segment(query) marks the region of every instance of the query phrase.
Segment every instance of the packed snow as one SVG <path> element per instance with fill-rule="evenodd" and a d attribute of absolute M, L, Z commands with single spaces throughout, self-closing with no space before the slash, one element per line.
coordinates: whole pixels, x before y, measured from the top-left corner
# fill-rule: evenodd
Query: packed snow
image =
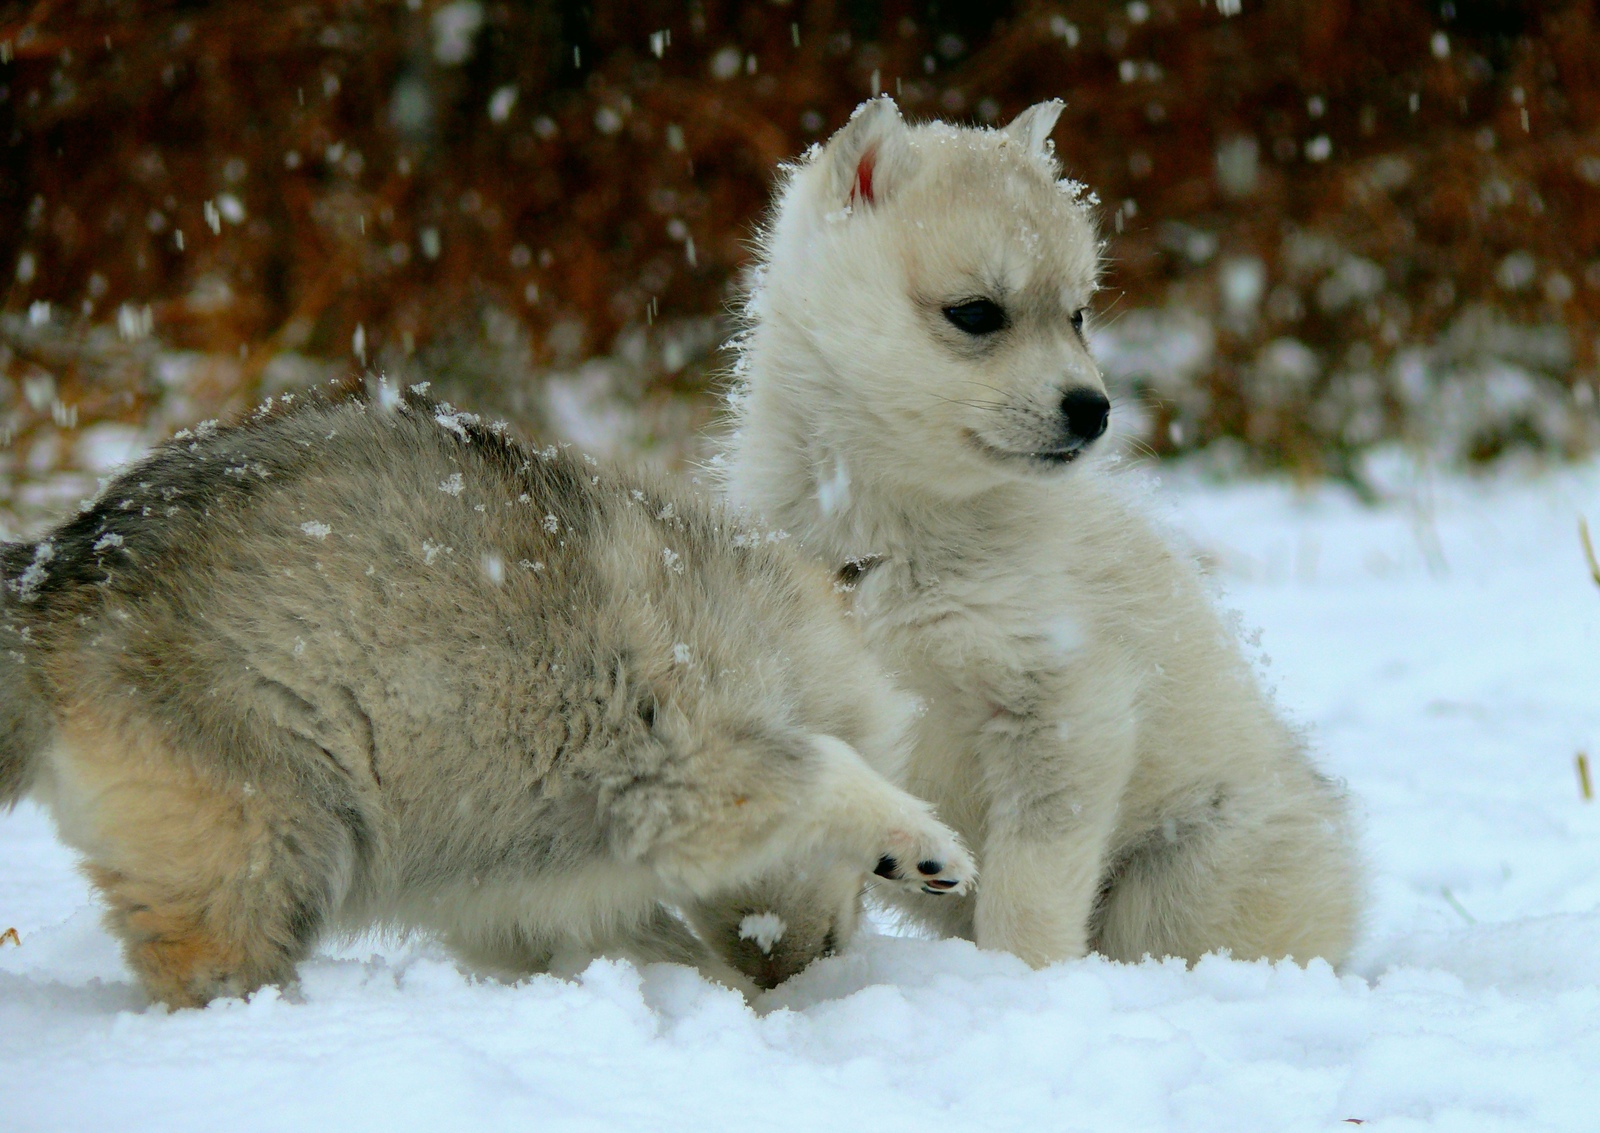
<path fill-rule="evenodd" d="M 1600 1117 L 1600 804 L 1583 798 L 1575 755 L 1600 755 L 1600 589 L 1588 576 L 1576 530 L 1582 513 L 1600 527 L 1600 464 L 1548 473 L 1505 471 L 1485 480 L 1434 476 L 1398 458 L 1373 467 L 1388 502 L 1367 507 L 1336 485 L 1302 490 L 1280 482 L 1209 483 L 1197 472 L 1163 470 L 1151 506 L 1204 556 L 1279 702 L 1309 730 L 1325 767 L 1348 781 L 1362 817 L 1372 905 L 1363 941 L 1347 971 L 1208 958 L 1189 971 L 1175 961 L 1123 966 L 1092 958 L 1039 971 L 967 943 L 898 936 L 882 925 L 751 1006 L 683 968 L 598 961 L 571 982 L 545 976 L 510 985 L 468 977 L 434 942 L 365 940 L 326 947 L 303 966 L 300 986 L 175 1014 L 146 1005 L 98 920 L 91 896 L 42 812 L 29 803 L 0 820 L 0 931 L 15 925 L 21 944 L 0 943 L 0 1125 L 9 1133 L 43 1129 L 634 1130 L 1161 1130 L 1232 1133 L 1332 1130 L 1595 1130 Z"/>

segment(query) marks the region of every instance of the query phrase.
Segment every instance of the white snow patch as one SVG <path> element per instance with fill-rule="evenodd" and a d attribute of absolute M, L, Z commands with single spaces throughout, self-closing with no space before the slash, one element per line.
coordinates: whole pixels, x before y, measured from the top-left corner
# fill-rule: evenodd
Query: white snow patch
<path fill-rule="evenodd" d="M 585 449 L 609 456 L 626 447 L 628 440 L 639 436 L 638 409 L 631 399 L 633 392 L 617 364 L 604 359 L 590 360 L 572 373 L 553 373 L 544 380 L 545 407 L 552 425 L 558 433 Z"/>
<path fill-rule="evenodd" d="M 0 943 L 0 1111 L 13 1129 L 215 1129 L 219 1112 L 238 1133 L 286 1129 L 639 1128 L 681 1133 L 753 1123 L 781 1132 L 822 1129 L 1248 1131 L 1366 1129 L 1588 1133 L 1600 1108 L 1600 804 L 1582 799 L 1573 756 L 1600 752 L 1600 598 L 1577 543 L 1577 516 L 1600 522 L 1600 462 L 1554 474 L 1452 480 L 1418 469 L 1385 478 L 1386 504 L 1364 507 L 1342 489 L 1263 481 L 1217 486 L 1180 465 L 1164 467 L 1160 498 L 1169 526 L 1186 534 L 1275 657 L 1278 699 L 1355 801 L 1372 897 L 1363 938 L 1346 972 L 1207 957 L 1199 963 L 1068 961 L 1041 970 L 963 941 L 901 937 L 883 923 L 750 1006 L 680 966 L 560 957 L 560 973 L 510 982 L 471 978 L 433 941 L 375 936 L 323 943 L 301 965 L 297 990 L 169 1013 L 146 1004 L 52 820 L 31 801 L 0 817 L 0 928 L 16 926 L 21 946 Z"/>
<path fill-rule="evenodd" d="M 752 940 L 764 954 L 770 954 L 771 950 L 786 932 L 787 924 L 780 916 L 771 912 L 746 915 L 739 924 L 739 939 Z"/>
<path fill-rule="evenodd" d="M 451 411 L 447 408 L 435 414 L 436 423 L 454 433 L 463 440 L 468 439 L 468 434 L 463 422 L 474 423 L 479 419 L 474 415 L 467 413 Z"/>
<path fill-rule="evenodd" d="M 1079 652 L 1087 642 L 1088 636 L 1081 622 L 1071 614 L 1061 614 L 1045 621 L 1043 627 L 1046 638 L 1052 650 L 1060 657 L 1069 657 Z"/>
<path fill-rule="evenodd" d="M 103 422 L 84 429 L 75 444 L 75 453 L 81 465 L 88 471 L 97 475 L 105 475 L 142 457 L 148 451 L 149 446 L 142 431 L 135 427 L 113 422 Z"/>
<path fill-rule="evenodd" d="M 51 540 L 42 540 L 35 548 L 34 554 L 29 564 L 12 585 L 21 602 L 33 602 L 37 597 L 37 590 L 46 578 L 46 565 L 54 559 L 55 551 Z"/>
<path fill-rule="evenodd" d="M 320 540 L 324 539 L 333 531 L 330 525 L 314 521 L 309 521 L 300 525 L 303 532 L 310 537 Z"/>
<path fill-rule="evenodd" d="M 453 554 L 453 548 L 440 544 L 436 544 L 425 539 L 422 544 L 425 564 L 431 565 L 440 554 Z"/>
<path fill-rule="evenodd" d="M 851 482 L 848 468 L 841 456 L 836 456 L 831 474 L 819 478 L 816 494 L 819 508 L 823 516 L 831 516 L 847 507 L 851 499 Z"/>
<path fill-rule="evenodd" d="M 462 473 L 458 472 L 452 474 L 438 485 L 438 490 L 454 497 L 459 496 L 464 489 L 464 478 Z"/>

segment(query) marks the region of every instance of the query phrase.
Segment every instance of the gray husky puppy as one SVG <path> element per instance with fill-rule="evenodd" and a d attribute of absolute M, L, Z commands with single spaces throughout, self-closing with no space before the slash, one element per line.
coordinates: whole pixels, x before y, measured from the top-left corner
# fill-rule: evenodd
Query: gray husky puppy
<path fill-rule="evenodd" d="M 1088 456 L 1107 427 L 1110 404 L 1084 335 L 1084 315 L 1096 287 L 1098 243 L 1080 185 L 1063 179 L 1047 141 L 1061 103 L 1038 104 L 1002 130 L 905 124 L 889 98 L 864 103 L 848 125 L 789 170 L 761 246 L 726 469 L 731 496 L 789 532 L 854 587 L 857 612 L 879 655 L 925 703 L 902 785 L 931 801 L 977 852 L 984 877 L 971 898 L 938 904 L 910 894 L 912 911 L 942 928 L 1041 965 L 1095 949 L 1118 959 L 1232 950 L 1237 957 L 1343 958 L 1354 937 L 1360 893 L 1345 800 L 1274 712 L 1208 600 L 1194 564 L 1174 549 Z"/>
<path fill-rule="evenodd" d="M 182 1006 L 287 980 L 322 931 L 382 925 L 433 930 L 480 970 L 511 974 L 572 967 L 597 952 L 692 963 L 741 989 L 772 985 L 848 938 L 866 875 L 928 893 L 960 894 L 974 874 L 958 839 L 862 758 L 893 770 L 908 710 L 859 643 L 824 572 L 795 563 L 769 540 L 654 480 L 608 471 L 555 448 L 529 449 L 468 415 L 382 390 L 377 400 L 268 406 L 237 428 L 202 427 L 167 444 L 109 484 L 96 502 L 34 543 L 5 545 L 0 660 L 0 806 L 31 792 L 51 810 L 63 838 L 81 852 L 129 963 L 153 997 Z"/>

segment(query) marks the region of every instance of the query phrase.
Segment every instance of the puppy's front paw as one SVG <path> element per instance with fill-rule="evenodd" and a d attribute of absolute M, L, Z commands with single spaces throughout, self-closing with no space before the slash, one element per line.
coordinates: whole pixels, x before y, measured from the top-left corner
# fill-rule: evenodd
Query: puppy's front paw
<path fill-rule="evenodd" d="M 954 833 L 930 818 L 926 818 L 915 830 L 892 830 L 887 840 L 887 845 L 873 871 L 877 877 L 911 892 L 920 892 L 936 896 L 948 894 L 962 895 L 970 890 L 976 879 L 976 868 L 969 854 Z"/>

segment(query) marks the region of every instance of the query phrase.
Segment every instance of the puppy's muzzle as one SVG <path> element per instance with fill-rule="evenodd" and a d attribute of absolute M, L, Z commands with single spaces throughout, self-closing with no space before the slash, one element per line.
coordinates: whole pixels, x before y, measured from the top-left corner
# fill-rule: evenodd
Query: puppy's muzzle
<path fill-rule="evenodd" d="M 1096 390 L 1085 388 L 1076 388 L 1067 391 L 1062 397 L 1061 408 L 1061 417 L 1065 430 L 1065 447 L 1084 447 L 1104 434 L 1108 426 L 1110 403 L 1105 395 Z"/>
<path fill-rule="evenodd" d="M 1105 433 L 1109 423 L 1110 402 L 1104 394 L 1094 389 L 1080 387 L 1068 390 L 1062 396 L 1059 420 L 1060 440 L 1054 448 L 1037 454 L 1040 458 L 1053 463 L 1068 463 L 1082 453 L 1088 446 Z"/>

